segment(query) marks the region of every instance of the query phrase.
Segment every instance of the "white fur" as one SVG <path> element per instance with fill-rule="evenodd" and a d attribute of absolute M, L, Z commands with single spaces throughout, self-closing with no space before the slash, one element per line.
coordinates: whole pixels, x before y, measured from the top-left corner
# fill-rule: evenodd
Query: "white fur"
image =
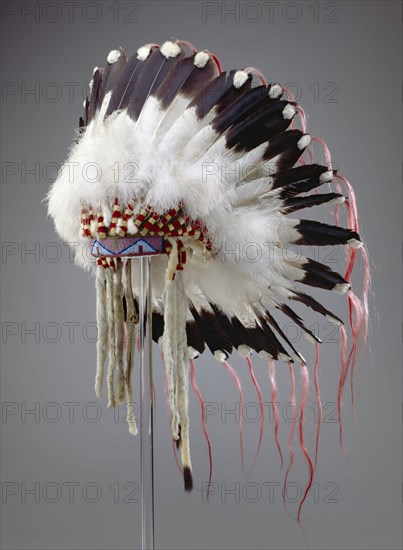
<path fill-rule="evenodd" d="M 298 142 L 297 145 L 300 150 L 302 150 L 308 146 L 311 142 L 311 137 L 307 134 L 306 134 L 302 136 Z"/>
<path fill-rule="evenodd" d="M 267 360 L 271 360 L 273 359 L 272 355 L 265 351 L 261 350 L 260 352 L 259 350 L 258 356 L 267 361 Z"/>
<path fill-rule="evenodd" d="M 269 92 L 269 96 L 271 99 L 275 99 L 279 98 L 282 94 L 282 88 L 279 84 L 275 84 L 271 86 Z"/>
<path fill-rule="evenodd" d="M 194 65 L 199 68 L 204 68 L 209 60 L 210 56 L 207 52 L 201 51 L 196 54 L 194 58 Z"/>
<path fill-rule="evenodd" d="M 337 197 L 329 201 L 329 204 L 341 204 L 345 202 L 346 200 L 346 198 L 342 196 L 338 197 Z"/>
<path fill-rule="evenodd" d="M 214 357 L 220 362 L 224 362 L 227 358 L 226 354 L 222 351 L 215 351 L 214 353 Z"/>
<path fill-rule="evenodd" d="M 296 112 L 295 108 L 291 104 L 287 104 L 283 110 L 282 112 L 284 119 L 292 119 Z"/>
<path fill-rule="evenodd" d="M 188 351 L 190 359 L 193 359 L 199 357 L 200 354 L 199 353 L 197 350 L 190 346 L 188 347 Z"/>
<path fill-rule="evenodd" d="M 363 242 L 358 240 L 354 238 L 347 240 L 348 245 L 352 247 L 353 248 L 360 248 L 363 246 Z"/>
<path fill-rule="evenodd" d="M 341 284 L 336 284 L 333 290 L 338 293 L 343 294 L 347 293 L 350 289 L 351 285 L 348 283 L 339 283 Z"/>
<path fill-rule="evenodd" d="M 237 351 L 240 356 L 244 358 L 248 356 L 252 353 L 252 351 L 248 346 L 244 345 L 240 345 L 239 347 L 238 345 Z"/>
<path fill-rule="evenodd" d="M 243 84 L 247 81 L 249 76 L 247 72 L 240 70 L 239 70 L 234 74 L 233 83 L 233 84 L 235 88 L 239 88 L 243 86 Z"/>
<path fill-rule="evenodd" d="M 132 218 L 131 217 L 128 221 L 127 227 L 128 227 L 127 233 L 130 235 L 134 235 L 138 232 L 138 228 L 136 227 Z"/>
<path fill-rule="evenodd" d="M 140 47 L 137 51 L 137 59 L 141 61 L 145 61 L 149 56 L 151 52 L 151 48 L 147 46 L 142 46 L 144 47 Z"/>
<path fill-rule="evenodd" d="M 323 173 L 322 173 L 319 178 L 320 183 L 324 183 L 332 181 L 333 177 L 333 171 L 327 171 Z"/>
<path fill-rule="evenodd" d="M 107 61 L 109 64 L 113 64 L 119 59 L 121 55 L 121 51 L 119 50 L 113 50 L 108 54 Z"/>
<path fill-rule="evenodd" d="M 176 43 L 171 41 L 167 41 L 161 46 L 160 50 L 161 54 L 168 59 L 171 58 L 177 57 L 181 51 L 180 45 Z"/>

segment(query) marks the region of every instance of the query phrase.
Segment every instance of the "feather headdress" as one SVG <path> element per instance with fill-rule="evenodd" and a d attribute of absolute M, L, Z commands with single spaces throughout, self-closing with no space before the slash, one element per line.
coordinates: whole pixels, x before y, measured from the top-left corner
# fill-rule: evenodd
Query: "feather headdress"
<path fill-rule="evenodd" d="M 334 173 L 326 144 L 306 133 L 304 112 L 290 97 L 287 90 L 276 83 L 267 83 L 260 71 L 250 68 L 222 72 L 218 59 L 208 51 L 196 51 L 190 43 L 171 39 L 161 46 L 146 44 L 128 59 L 122 49 L 110 51 L 105 68 L 95 68 L 76 141 L 49 194 L 49 212 L 62 239 L 75 245 L 77 264 L 96 271 L 97 317 L 100 330 L 95 391 L 100 396 L 107 355 L 108 406 L 132 401 L 131 376 L 134 349 L 132 337 L 137 317 L 138 276 L 136 263 L 111 257 L 106 242 L 118 243 L 117 248 L 149 246 L 151 237 L 161 240 L 165 254 L 155 258 L 152 279 L 153 305 L 153 338 L 162 348 L 166 370 L 172 434 L 180 448 L 187 490 L 192 487 L 188 414 L 188 369 L 194 358 L 208 348 L 237 381 L 237 374 L 226 361 L 234 349 L 249 362 L 252 351 L 269 362 L 270 378 L 275 392 L 275 361 L 288 363 L 292 379 L 295 366 L 301 369 L 304 401 L 308 393 L 309 375 L 305 360 L 281 329 L 275 311 L 288 316 L 318 349 L 319 338 L 291 308 L 298 301 L 340 326 L 342 340 L 341 373 L 338 395 L 339 405 L 348 370 L 355 365 L 359 333 L 367 334 L 368 269 L 361 301 L 352 291 L 350 279 L 358 247 L 369 265 L 359 234 L 354 192 L 346 179 Z M 283 252 L 289 244 L 316 246 L 347 245 L 347 265 L 344 276 L 303 254 L 291 258 Z M 353 342 L 349 352 L 342 320 L 303 289 L 310 286 L 348 295 Z M 296 212 L 319 205 L 336 205 L 336 225 L 292 216 Z M 314 164 L 309 146 L 314 139 L 323 146 L 327 165 Z M 337 212 L 339 203 L 346 205 L 349 227 L 339 227 Z M 130 431 L 136 433 L 136 423 L 130 410 Z M 87 246 L 99 257 L 96 268 Z"/>

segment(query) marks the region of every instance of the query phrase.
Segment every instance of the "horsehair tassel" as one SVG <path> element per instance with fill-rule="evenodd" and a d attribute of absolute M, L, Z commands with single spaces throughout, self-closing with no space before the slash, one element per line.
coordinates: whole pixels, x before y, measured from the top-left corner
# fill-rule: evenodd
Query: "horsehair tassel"
<path fill-rule="evenodd" d="M 189 413 L 188 409 L 189 401 L 189 384 L 188 375 L 189 355 L 187 343 L 186 326 L 186 318 L 188 306 L 183 281 L 183 276 L 181 272 L 178 272 L 174 283 L 176 287 L 176 310 L 178 314 L 176 321 L 176 329 L 178 337 L 177 342 L 177 352 L 178 356 L 177 367 L 177 398 L 180 421 L 180 445 L 181 457 L 184 473 L 185 490 L 189 491 L 193 489 L 192 469 L 191 465 L 189 435 Z"/>
<path fill-rule="evenodd" d="M 166 271 L 165 280 L 164 303 L 165 301 L 164 316 L 163 351 L 166 363 L 167 389 L 167 396 L 171 414 L 171 428 L 173 437 L 176 442 L 179 438 L 179 416 L 177 404 L 176 385 L 176 372 L 177 358 L 176 341 L 177 339 L 175 317 L 176 319 L 175 301 L 176 285 L 173 279 L 176 267 L 177 251 L 177 245 L 175 239 L 170 239 L 171 250 Z"/>
<path fill-rule="evenodd" d="M 124 293 L 126 300 L 127 309 L 126 320 L 126 366 L 125 379 L 127 396 L 126 400 L 127 408 L 127 416 L 126 418 L 129 426 L 129 430 L 134 436 L 138 431 L 135 416 L 133 399 L 132 394 L 132 386 L 131 375 L 133 366 L 135 345 L 135 324 L 138 319 L 132 290 L 131 275 L 131 261 L 129 258 L 125 264 L 124 275 Z"/>
<path fill-rule="evenodd" d="M 95 392 L 98 398 L 101 398 L 102 394 L 102 388 L 104 376 L 104 371 L 108 342 L 108 331 L 107 314 L 105 300 L 106 270 L 100 261 L 99 261 L 96 272 L 96 309 L 98 334 L 97 343 L 97 367 L 95 381 Z"/>
<path fill-rule="evenodd" d="M 114 290 L 113 294 L 114 310 L 115 332 L 115 350 L 116 358 L 117 380 L 117 400 L 119 404 L 123 404 L 125 400 L 125 390 L 123 361 L 124 347 L 124 311 L 123 306 L 122 263 L 121 259 L 118 257 L 116 264 L 116 270 L 114 276 Z"/>
<path fill-rule="evenodd" d="M 111 266 L 106 269 L 106 296 L 107 316 L 109 352 L 109 360 L 107 376 L 108 398 L 108 408 L 115 408 L 114 380 L 114 373 L 116 361 L 115 360 L 115 330 L 114 323 L 113 278 L 114 276 L 112 267 Z"/>

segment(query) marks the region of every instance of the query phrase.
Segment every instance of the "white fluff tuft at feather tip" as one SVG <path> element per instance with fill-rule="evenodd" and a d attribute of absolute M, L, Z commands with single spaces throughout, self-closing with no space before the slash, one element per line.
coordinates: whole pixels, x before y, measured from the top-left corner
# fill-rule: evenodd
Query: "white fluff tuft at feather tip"
<path fill-rule="evenodd" d="M 121 55 L 121 51 L 119 50 L 113 50 L 109 52 L 107 59 L 107 61 L 109 64 L 113 64 L 119 59 Z"/>

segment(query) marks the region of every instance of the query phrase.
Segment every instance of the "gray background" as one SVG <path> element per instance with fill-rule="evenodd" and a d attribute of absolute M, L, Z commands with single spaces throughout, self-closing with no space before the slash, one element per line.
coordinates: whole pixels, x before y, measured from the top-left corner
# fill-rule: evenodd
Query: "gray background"
<path fill-rule="evenodd" d="M 216 404 L 219 412 L 209 416 L 208 427 L 212 441 L 216 492 L 206 504 L 201 493 L 185 494 L 172 452 L 163 393 L 163 380 L 158 348 L 155 361 L 157 401 L 156 436 L 156 543 L 158 548 L 389 548 L 401 548 L 401 318 L 400 314 L 401 218 L 400 110 L 401 102 L 401 7 L 399 2 L 261 3 L 207 3 L 211 14 L 203 18 L 202 2 L 109 2 L 82 2 L 70 20 L 65 3 L 39 2 L 36 17 L 24 11 L 35 3 L 3 2 L 2 63 L 3 94 L 2 101 L 2 332 L 2 546 L 7 549 L 28 548 L 138 548 L 140 544 L 140 505 L 129 496 L 139 479 L 139 439 L 129 435 L 122 411 L 119 418 L 106 409 L 105 397 L 100 410 L 94 407 L 93 381 L 95 360 L 94 331 L 85 328 L 95 320 L 95 296 L 93 280 L 73 265 L 65 246 L 58 242 L 42 201 L 54 172 L 48 164 L 63 162 L 82 108 L 83 92 L 94 65 L 102 65 L 110 49 L 122 46 L 129 54 L 145 42 L 161 42 L 174 35 L 216 52 L 225 68 L 259 66 L 272 82 L 294 83 L 309 117 L 309 131 L 326 139 L 337 165 L 355 186 L 361 222 L 371 258 L 374 297 L 371 301 L 371 337 L 357 386 L 357 422 L 353 424 L 348 389 L 343 412 L 348 460 L 338 447 L 338 427 L 332 414 L 339 374 L 339 345 L 327 337 L 321 351 L 320 373 L 323 403 L 327 404 L 328 421 L 323 425 L 315 489 L 302 512 L 305 540 L 296 523 L 285 514 L 278 485 L 273 485 L 273 498 L 269 498 L 269 484 L 282 483 L 282 474 L 273 441 L 273 423 L 267 418 L 262 449 L 254 470 L 245 479 L 240 468 L 238 425 L 226 411 L 234 407 L 238 398 L 232 382 L 207 352 L 197 363 L 197 380 L 206 400 Z M 245 387 L 245 402 L 253 403 L 244 416 L 246 462 L 250 466 L 256 446 L 259 425 L 253 421 L 256 399 L 244 362 L 239 358 L 232 359 Z M 208 459 L 200 423 L 200 405 L 191 392 L 192 452 L 197 487 L 208 480 Z M 296 464 L 289 480 L 304 487 L 307 473 L 295 439 Z M 266 366 L 256 358 L 256 370 L 266 401 L 271 400 Z M 286 366 L 279 365 L 280 404 L 288 403 L 288 380 Z M 332 295 L 326 302 L 347 319 L 346 301 Z M 314 430 L 313 411 L 307 413 L 307 439 L 312 451 Z M 290 424 L 283 420 L 280 429 L 284 452 Z M 303 342 L 297 343 L 311 362 L 313 354 Z M 358 264 L 355 286 L 359 289 L 363 271 Z M 69 498 L 68 484 L 75 482 L 74 495 Z M 74 335 L 69 334 L 67 323 L 75 323 Z M 40 174 L 23 174 L 36 166 Z M 26 89 L 37 89 L 37 95 L 26 95 Z M 25 493 L 37 484 L 38 494 Z M 36 407 L 37 415 L 24 414 Z M 37 334 L 25 333 L 36 326 Z M 235 15 L 224 10 L 236 7 Z"/>

